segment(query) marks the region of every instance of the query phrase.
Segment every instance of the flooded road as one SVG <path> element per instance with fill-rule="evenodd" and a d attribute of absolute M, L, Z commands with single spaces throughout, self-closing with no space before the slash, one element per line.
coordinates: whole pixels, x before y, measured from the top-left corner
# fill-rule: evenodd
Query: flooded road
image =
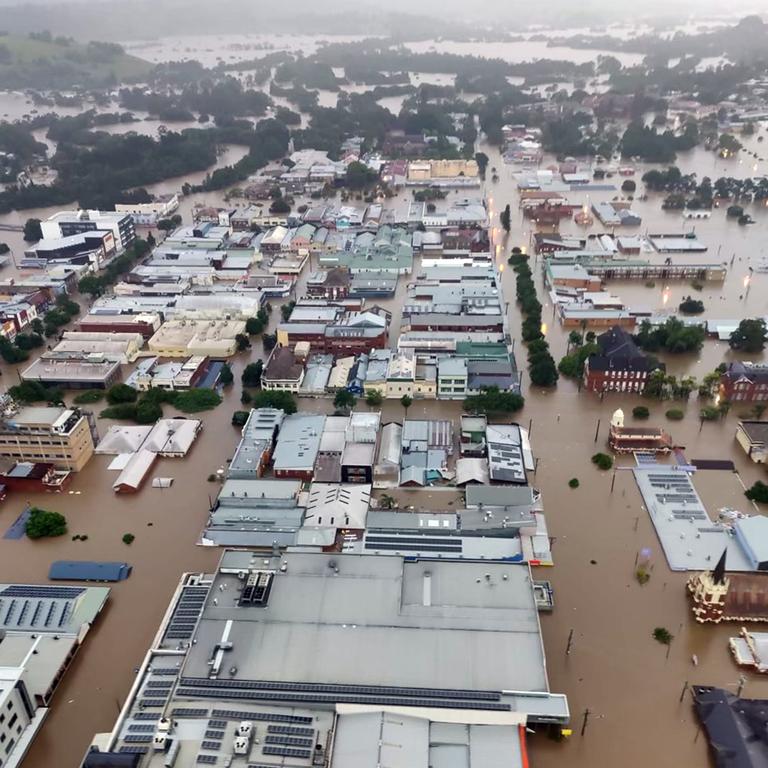
<path fill-rule="evenodd" d="M 700 627 L 692 621 L 684 590 L 686 575 L 669 571 L 633 480 L 625 458 L 614 475 L 594 469 L 589 456 L 604 449 L 610 415 L 617 406 L 628 412 L 641 401 L 651 408 L 650 424 L 666 426 L 690 458 L 732 458 L 745 485 L 764 477 L 764 471 L 749 462 L 733 440 L 740 409 L 735 407 L 724 421 L 700 425 L 697 400 L 691 398 L 684 421 L 669 424 L 663 414 L 671 406 L 615 394 L 602 400 L 564 379 L 551 392 L 529 387 L 525 376 L 526 405 L 518 420 L 530 428 L 534 454 L 539 460 L 534 484 L 542 490 L 556 567 L 536 569 L 536 578 L 552 580 L 555 592 L 555 612 L 541 617 L 551 689 L 569 695 L 574 736 L 559 745 L 538 734 L 531 741 L 531 763 L 538 768 L 590 768 L 620 764 L 626 768 L 709 765 L 705 738 L 699 737 L 688 699 L 679 700 L 685 683 L 720 685 L 734 691 L 741 671 L 731 660 L 726 639 L 739 631 L 736 625 Z M 229 424 L 232 412 L 240 408 L 240 386 L 234 384 L 217 410 L 202 414 L 205 429 L 187 459 L 161 459 L 152 475 L 174 477 L 171 489 L 144 488 L 134 496 L 116 497 L 110 487 L 115 475 L 106 469 L 110 457 L 94 457 L 65 495 L 10 496 L 0 508 L 0 533 L 9 527 L 28 501 L 66 514 L 70 535 L 53 541 L 0 540 L 0 581 L 46 582 L 49 565 L 55 559 L 127 560 L 135 567 L 129 580 L 113 586 L 109 603 L 57 693 L 50 716 L 24 761 L 24 768 L 76 767 L 94 732 L 109 730 L 182 572 L 211 569 L 220 553 L 195 544 L 218 486 L 205 480 L 233 455 L 239 432 Z M 629 233 L 696 231 L 710 251 L 692 258 L 698 261 L 734 261 L 724 284 L 708 284 L 698 293 L 687 283 L 670 283 L 666 305 L 663 285 L 648 288 L 642 283 L 608 283 L 608 288 L 634 306 L 670 311 L 689 292 L 705 302 L 705 316 L 722 319 L 768 313 L 768 274 L 755 274 L 747 295 L 743 282 L 749 265 L 766 254 L 768 214 L 754 205 L 749 209 L 757 223 L 743 228 L 715 209 L 710 220 L 692 222 L 660 209 L 661 195 L 633 204 L 644 223 Z M 502 241 L 504 259 L 512 246 L 530 243 L 531 226 L 519 213 L 513 167 L 503 165 L 496 149 L 481 146 L 501 177 L 485 189 L 495 215 L 510 202 L 513 230 Z M 700 471 L 693 480 L 710 512 L 727 505 L 751 512 L 735 474 Z M 701 354 L 665 359 L 671 373 L 690 372 L 700 377 L 731 356 L 726 343 L 707 340 Z M 680 157 L 678 165 L 701 176 L 746 173 L 745 163 L 720 161 L 699 149 Z M 551 317 L 552 308 L 538 268 L 533 271 L 548 324 L 548 337 L 556 361 L 565 353 L 567 335 Z M 457 418 L 460 404 L 416 400 L 408 417 Z M 635 557 L 642 546 L 653 551 L 653 571 L 649 583 L 641 587 L 634 578 Z M 188 223 L 193 203 L 222 204 L 223 192 L 185 197 L 180 211 Z M 520 368 L 525 367 L 518 308 L 510 303 L 510 321 Z M 396 336 L 406 280 L 401 280 L 395 299 L 381 303 L 393 312 L 392 341 Z M 744 695 L 768 698 L 768 681 L 748 673 Z M 235 358 L 235 380 L 248 362 L 264 355 L 257 343 L 251 351 Z M 654 627 L 666 627 L 675 637 L 669 651 L 650 637 Z M 29 216 L 47 217 L 53 209 L 0 216 L 0 222 L 23 223 Z M 383 421 L 403 419 L 400 402 L 385 403 Z M 514 274 L 508 267 L 501 273 L 506 297 L 514 297 Z M 332 411 L 330 400 L 307 400 L 302 409 Z M 24 247 L 19 233 L 1 233 L 18 255 Z M 16 369 L 3 364 L 1 384 L 6 388 L 16 380 Z M 155 192 L 177 190 L 185 179 L 166 181 L 152 187 Z M 583 232 L 573 221 L 564 223 L 562 232 Z M 570 630 L 575 631 L 571 655 L 564 654 Z M 137 537 L 130 547 L 120 541 L 128 531 Z M 620 195 L 619 190 L 599 194 L 600 201 Z M 579 477 L 581 487 L 571 491 L 566 482 Z M 589 202 L 584 194 L 568 196 L 574 202 Z M 88 541 L 70 541 L 73 534 L 86 534 Z M 585 736 L 579 735 L 588 709 Z M 309 268 L 296 291 L 300 296 Z M 103 435 L 110 422 L 98 424 Z M 598 223 L 590 232 L 605 231 Z"/>

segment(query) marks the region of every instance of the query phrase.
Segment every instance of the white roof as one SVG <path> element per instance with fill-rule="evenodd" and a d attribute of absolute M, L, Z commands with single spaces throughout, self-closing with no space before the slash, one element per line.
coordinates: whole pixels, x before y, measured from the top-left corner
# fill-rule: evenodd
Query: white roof
<path fill-rule="evenodd" d="M 115 426 L 110 427 L 105 435 L 101 440 L 95 450 L 97 454 L 119 455 L 138 451 L 152 430 L 150 426 Z"/>
<path fill-rule="evenodd" d="M 145 476 L 149 471 L 157 458 L 157 454 L 147 450 L 142 449 L 135 453 L 113 485 L 113 489 L 117 492 L 123 488 L 137 490 L 140 486 Z"/>
<path fill-rule="evenodd" d="M 156 453 L 169 455 L 171 454 L 184 456 L 192 446 L 202 425 L 202 421 L 195 419 L 171 418 L 159 420 L 148 435 L 142 448 Z"/>

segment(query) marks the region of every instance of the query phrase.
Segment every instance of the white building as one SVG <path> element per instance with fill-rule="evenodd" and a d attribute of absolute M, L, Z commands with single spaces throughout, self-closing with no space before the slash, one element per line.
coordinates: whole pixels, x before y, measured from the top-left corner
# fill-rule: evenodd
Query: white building
<path fill-rule="evenodd" d="M 121 213 L 130 215 L 136 225 L 150 226 L 155 225 L 158 221 L 171 215 L 179 208 L 179 199 L 176 193 L 161 195 L 150 202 L 146 203 L 125 204 L 115 203 L 115 211 Z"/>

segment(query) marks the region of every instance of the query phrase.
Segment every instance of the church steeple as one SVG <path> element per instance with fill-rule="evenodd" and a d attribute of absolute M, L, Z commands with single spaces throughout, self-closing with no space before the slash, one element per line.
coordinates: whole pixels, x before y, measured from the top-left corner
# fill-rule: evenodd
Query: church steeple
<path fill-rule="evenodd" d="M 720 585 L 725 584 L 725 575 L 726 557 L 727 549 L 723 551 L 723 552 L 719 560 L 712 573 L 714 583 Z"/>

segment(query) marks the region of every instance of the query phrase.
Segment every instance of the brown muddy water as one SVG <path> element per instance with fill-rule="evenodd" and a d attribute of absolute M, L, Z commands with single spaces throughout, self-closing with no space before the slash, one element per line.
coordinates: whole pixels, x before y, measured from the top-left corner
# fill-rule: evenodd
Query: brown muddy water
<path fill-rule="evenodd" d="M 705 737 L 699 736 L 688 698 L 679 702 L 684 683 L 716 684 L 735 690 L 741 670 L 731 661 L 726 642 L 739 626 L 700 627 L 691 621 L 684 589 L 686 575 L 669 571 L 630 472 L 618 470 L 612 492 L 613 473 L 598 472 L 588 458 L 605 445 L 609 417 L 617 406 L 628 412 L 640 400 L 619 394 L 600 399 L 563 380 L 552 392 L 529 388 L 525 377 L 526 405 L 518 420 L 530 428 L 534 452 L 539 461 L 534 483 L 542 490 L 556 566 L 536 569 L 536 578 L 552 580 L 555 591 L 556 611 L 541 618 L 552 690 L 568 694 L 573 717 L 574 736 L 559 745 L 538 734 L 531 741 L 531 764 L 541 768 L 622 765 L 626 768 L 709 765 Z M 87 542 L 71 541 L 69 536 L 46 542 L 0 540 L 0 581 L 45 582 L 53 559 L 127 560 L 135 567 L 129 580 L 113 586 L 109 603 L 56 694 L 51 714 L 28 754 L 23 768 L 76 767 L 94 732 L 109 730 L 182 572 L 213 568 L 220 551 L 195 546 L 217 486 L 205 480 L 231 457 L 239 435 L 230 424 L 231 413 L 239 407 L 240 386 L 235 385 L 217 410 L 202 415 L 204 430 L 187 459 L 161 459 L 153 474 L 175 478 L 167 491 L 145 487 L 134 496 L 115 497 L 110 486 L 115 476 L 106 470 L 109 457 L 95 457 L 63 496 L 10 496 L 0 508 L 0 531 L 7 529 L 28 501 L 65 513 L 72 534 L 88 534 Z M 750 259 L 757 261 L 764 247 L 768 217 L 762 210 L 752 211 L 758 224 L 740 228 L 720 210 L 694 227 L 711 248 L 700 260 L 735 258 L 725 285 L 707 285 L 701 293 L 710 317 L 727 318 L 768 313 L 768 275 L 755 274 L 747 297 L 742 283 Z M 765 473 L 748 462 L 733 440 L 739 407 L 720 423 L 699 424 L 697 402 L 691 399 L 685 421 L 669 424 L 662 414 L 670 405 L 651 403 L 651 424 L 665 424 L 690 458 L 731 458 L 740 473 L 699 472 L 693 481 L 711 511 L 727 504 L 749 512 L 738 477 L 748 486 Z M 496 218 L 504 203 L 512 206 L 513 231 L 501 243 L 503 252 L 530 239 L 530 226 L 519 215 L 512 169 L 502 165 L 497 150 L 485 148 L 501 178 L 485 190 Z M 694 292 L 689 285 L 671 283 L 666 306 L 661 285 L 621 284 L 608 286 L 633 305 L 674 308 L 682 295 Z M 673 372 L 690 371 L 699 377 L 730 356 L 726 345 L 708 340 L 700 354 L 666 360 Z M 635 205 L 644 218 L 641 231 L 682 231 L 692 224 L 660 210 L 658 197 Z M 458 417 L 459 404 L 416 401 L 408 416 Z M 633 577 L 636 553 L 643 546 L 652 548 L 654 568 L 650 582 L 641 588 Z M 408 493 L 407 503 L 438 508 L 454 495 Z M 544 312 L 555 358 L 565 351 L 566 335 Z M 748 673 L 744 695 L 768 698 L 768 681 Z M 520 314 L 513 302 L 508 309 L 519 361 L 524 368 L 525 354 L 519 338 Z M 391 341 L 395 341 L 406 280 L 402 279 L 395 299 L 383 303 L 395 312 Z M 654 627 L 665 626 L 675 637 L 669 651 L 651 638 Z M 222 197 L 212 194 L 185 199 L 181 210 L 187 222 L 193 202 L 218 203 Z M 263 354 L 259 346 L 235 359 L 236 381 L 244 364 Z M 397 402 L 384 404 L 384 421 L 403 419 L 403 409 Z M 502 276 L 506 298 L 514 297 L 514 275 L 508 267 Z M 27 211 L 0 219 L 17 222 L 52 211 Z M 302 408 L 330 411 L 329 400 L 308 400 Z M 1 382 L 7 387 L 16 379 L 15 370 L 4 365 Z M 2 233 L 19 253 L 20 234 Z M 570 629 L 575 630 L 571 655 L 564 655 Z M 126 531 L 137 537 L 129 548 L 120 541 Z M 703 167 L 714 161 L 703 151 L 697 160 Z M 586 709 L 590 712 L 584 737 L 579 734 Z M 575 491 L 566 484 L 574 476 L 582 483 Z M 180 184 L 174 180 L 157 188 L 176 189 Z M 541 301 L 548 302 L 537 270 Z M 563 231 L 578 231 L 571 222 Z"/>

